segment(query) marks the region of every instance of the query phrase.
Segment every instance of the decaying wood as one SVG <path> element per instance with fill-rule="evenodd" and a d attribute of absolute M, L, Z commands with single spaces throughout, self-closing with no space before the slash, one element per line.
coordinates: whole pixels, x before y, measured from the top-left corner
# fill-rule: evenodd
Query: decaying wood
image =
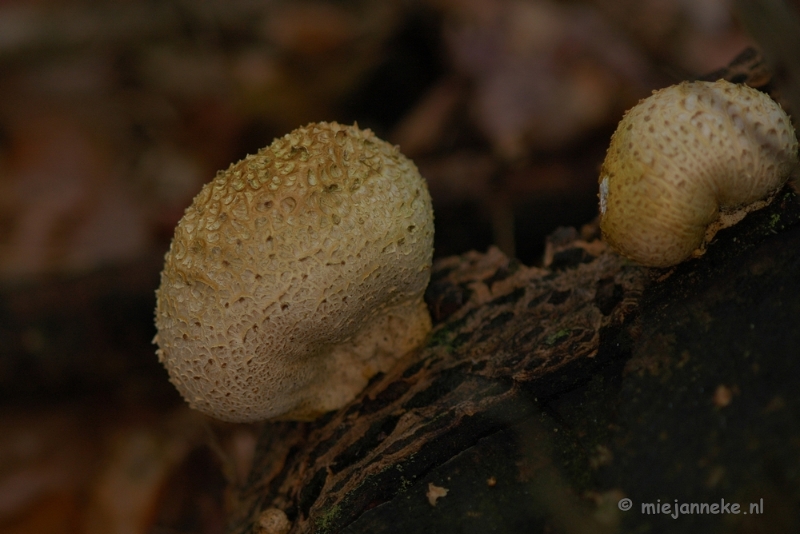
<path fill-rule="evenodd" d="M 449 258 L 436 263 L 428 298 L 437 323 L 427 346 L 418 354 L 412 354 L 388 374 L 374 381 L 359 399 L 322 422 L 311 424 L 276 423 L 265 426 L 254 473 L 259 476 L 243 493 L 241 509 L 246 512 L 233 532 L 249 532 L 251 521 L 265 508 L 279 508 L 295 521 L 291 532 L 312 532 L 323 523 L 333 532 L 346 525 L 366 510 L 388 500 L 421 475 L 465 449 L 480 438 L 532 415 L 520 398 L 537 398 L 540 402 L 589 380 L 597 367 L 608 363 L 598 356 L 601 329 L 619 327 L 636 302 L 647 279 L 642 269 L 626 262 L 599 242 L 571 241 L 554 254 L 550 268 L 527 267 L 514 263 L 496 249 Z"/>
<path fill-rule="evenodd" d="M 519 516 L 544 507 L 545 523 L 573 532 L 616 532 L 626 521 L 636 526 L 655 520 L 637 513 L 623 518 L 614 506 L 621 497 L 707 500 L 727 487 L 719 482 L 729 476 L 743 485 L 722 496 L 740 495 L 757 502 L 759 488 L 774 498 L 776 488 L 763 486 L 771 455 L 794 467 L 791 440 L 775 448 L 771 432 L 800 435 L 788 395 L 800 377 L 781 368 L 795 353 L 800 333 L 788 319 L 796 312 L 796 267 L 800 261 L 800 203 L 788 187 L 774 203 L 723 234 L 704 257 L 669 271 L 643 269 L 620 259 L 597 241 L 585 242 L 564 231 L 546 269 L 518 266 L 494 249 L 485 254 L 473 253 L 437 262 L 428 300 L 438 322 L 427 346 L 375 381 L 351 405 L 317 423 L 265 423 L 250 478 L 238 494 L 229 532 L 257 532 L 259 514 L 283 510 L 291 524 L 291 532 L 395 532 L 391 525 L 406 520 L 406 529 L 424 526 L 402 498 L 423 507 L 431 472 L 440 486 L 464 473 L 458 462 L 465 453 L 487 463 L 483 450 L 529 436 L 522 449 L 507 453 L 515 474 L 503 478 L 534 484 L 516 496 L 538 495 L 536 503 L 507 501 L 504 515 Z M 746 443 L 720 436 L 719 424 L 745 429 L 762 425 Z M 462 521 L 477 521 L 461 513 L 439 532 L 463 532 Z M 553 454 L 535 442 L 546 437 L 568 452 Z M 783 514 L 794 506 L 793 497 L 769 502 Z M 704 516 L 693 531 L 706 531 L 719 517 Z M 579 496 L 594 503 L 594 509 L 568 504 Z M 720 411 L 739 401 L 735 420 Z M 468 504 L 478 509 L 486 504 L 473 493 Z M 494 459 L 489 474 L 508 468 Z M 567 528 L 569 518 L 582 518 L 582 526 Z M 772 337 L 768 345 L 758 339 L 765 328 Z M 749 456 L 747 463 L 735 459 L 737 454 Z M 446 504 L 437 504 L 436 511 L 445 514 Z M 673 492 L 663 497 L 659 492 L 668 486 Z M 791 254 L 781 255 L 784 246 L 793 247 Z M 776 422 L 762 417 L 775 411 Z"/>
<path fill-rule="evenodd" d="M 800 251 L 800 204 L 788 187 L 773 204 L 720 234 L 705 256 L 670 270 L 644 269 L 620 258 L 597 239 L 596 229 L 560 230 L 549 239 L 543 268 L 523 266 L 494 249 L 437 261 L 427 298 L 436 325 L 427 345 L 378 378 L 350 405 L 314 423 L 264 423 L 249 479 L 234 492 L 228 532 L 394 532 L 401 531 L 476 532 L 494 528 L 504 531 L 609 532 L 662 529 L 669 525 L 638 511 L 640 499 L 682 501 L 739 497 L 757 501 L 758 492 L 774 497 L 780 487 L 788 487 L 789 497 L 770 501 L 781 517 L 737 516 L 736 528 L 765 524 L 779 529 L 800 525 L 799 518 L 786 517 L 800 494 L 800 484 L 795 478 L 773 485 L 767 473 L 798 467 L 791 443 L 772 444 L 773 433 L 800 438 L 800 427 L 785 392 L 796 386 L 795 374 L 781 374 L 781 367 L 800 341 L 785 311 L 794 307 L 798 253 L 780 256 L 784 246 Z M 789 333 L 771 341 L 769 357 L 761 355 L 758 337 L 741 325 L 749 321 L 765 324 L 775 320 L 770 329 Z M 685 518 L 686 531 L 704 532 L 723 524 L 719 516 Z M 725 424 L 762 430 L 731 439 L 724 435 Z M 635 508 L 625 516 L 616 503 L 628 495 Z M 718 315 L 738 324 L 733 330 L 715 322 Z M 277 517 L 284 523 L 259 522 L 259 517 Z M 782 291 L 789 290 L 792 305 L 781 300 Z M 725 411 L 741 397 L 738 411 Z M 438 497 L 429 502 L 432 484 Z M 777 422 L 763 417 L 776 412 Z M 771 388 L 783 393 L 770 398 Z"/>

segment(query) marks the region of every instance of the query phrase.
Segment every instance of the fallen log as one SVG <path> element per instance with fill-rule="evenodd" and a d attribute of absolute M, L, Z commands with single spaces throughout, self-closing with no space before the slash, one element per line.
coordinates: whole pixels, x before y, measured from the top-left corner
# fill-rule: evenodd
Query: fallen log
<path fill-rule="evenodd" d="M 795 327 L 800 289 L 800 203 L 789 188 L 772 205 L 722 233 L 704 257 L 668 271 L 643 269 L 621 259 L 598 242 L 571 238 L 557 245 L 548 268 L 529 268 L 514 263 L 493 248 L 486 254 L 471 253 L 437 263 L 428 298 L 437 323 L 428 345 L 376 380 L 349 406 L 315 423 L 264 423 L 255 462 L 247 483 L 239 489 L 229 532 L 258 532 L 259 516 L 281 510 L 291 525 L 289 532 L 485 531 L 493 524 L 501 531 L 613 532 L 665 527 L 666 518 L 641 513 L 641 503 L 712 502 L 767 503 L 770 515 L 690 515 L 680 527 L 699 532 L 739 519 L 735 525 L 768 525 L 775 533 L 797 525 L 799 427 L 793 391 L 800 386 L 797 358 L 800 333 Z M 430 484 L 449 493 L 429 504 Z M 635 507 L 626 515 L 616 504 L 627 496 Z"/>
<path fill-rule="evenodd" d="M 426 298 L 436 325 L 426 346 L 404 358 L 390 373 L 376 377 L 350 405 L 313 423 L 263 423 L 250 478 L 234 490 L 228 533 L 532 532 L 751 531 L 788 532 L 800 529 L 800 420 L 795 392 L 800 386 L 796 318 L 800 312 L 800 201 L 788 186 L 769 207 L 750 215 L 737 226 L 720 232 L 704 256 L 667 270 L 642 268 L 617 256 L 598 239 L 596 228 L 561 229 L 550 237 L 543 267 L 526 267 L 494 250 L 438 260 Z M 725 77 L 742 76 L 733 70 Z"/>

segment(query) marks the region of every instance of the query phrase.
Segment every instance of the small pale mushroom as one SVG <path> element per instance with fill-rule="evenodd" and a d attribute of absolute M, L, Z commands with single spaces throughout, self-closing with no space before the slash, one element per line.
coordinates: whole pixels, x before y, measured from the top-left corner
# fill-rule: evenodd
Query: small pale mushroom
<path fill-rule="evenodd" d="M 614 134 L 600 173 L 600 226 L 605 240 L 620 254 L 646 266 L 667 267 L 703 253 L 705 246 L 719 229 L 735 224 L 747 213 L 767 204 L 797 167 L 797 140 L 790 119 L 777 103 L 753 88 L 721 80 L 716 82 L 686 82 L 657 91 L 627 112 Z"/>
<path fill-rule="evenodd" d="M 349 403 L 376 373 L 387 371 L 399 357 L 423 343 L 432 325 L 422 295 L 429 281 L 432 256 L 433 214 L 427 186 L 414 164 L 391 145 L 377 138 L 371 131 L 332 123 L 316 123 L 296 130 L 228 168 L 203 188 L 178 224 L 162 271 L 156 310 L 158 357 L 168 370 L 172 382 L 192 407 L 221 420 L 241 422 L 275 418 L 309 420 Z"/>
<path fill-rule="evenodd" d="M 271 507 L 261 512 L 255 526 L 255 530 L 256 534 L 287 534 L 291 528 L 291 523 L 283 510 Z"/>
<path fill-rule="evenodd" d="M 432 506 L 436 506 L 438 499 L 445 497 L 449 493 L 449 489 L 443 487 L 437 486 L 432 483 L 429 483 L 427 493 L 426 491 L 426 496 L 430 505 Z"/>

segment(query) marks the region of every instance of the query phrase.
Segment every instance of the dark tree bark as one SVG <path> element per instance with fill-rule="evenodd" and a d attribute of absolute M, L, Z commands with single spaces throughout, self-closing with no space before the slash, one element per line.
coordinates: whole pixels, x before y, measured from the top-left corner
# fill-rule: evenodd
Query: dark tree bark
<path fill-rule="evenodd" d="M 280 423 L 265 425 L 251 482 L 241 495 L 246 516 L 235 531 L 248 532 L 252 510 L 269 506 L 283 509 L 294 522 L 293 532 L 310 532 L 323 527 L 336 532 L 365 512 L 411 489 L 424 475 L 491 434 L 531 417 L 541 403 L 588 382 L 612 361 L 599 353 L 601 330 L 619 328 L 644 284 L 643 271 L 607 251 L 600 243 L 571 242 L 568 248 L 553 255 L 558 269 L 528 268 L 510 261 L 494 248 L 486 254 L 473 253 L 437 262 L 428 296 L 437 323 L 427 347 L 403 360 L 393 371 L 373 381 L 356 401 L 320 422 L 310 424 Z"/>
<path fill-rule="evenodd" d="M 228 532 L 287 532 L 259 520 L 281 510 L 289 521 L 289 532 L 541 532 L 744 531 L 787 532 L 800 530 L 800 404 L 793 393 L 800 386 L 798 318 L 800 307 L 800 203 L 788 186 L 769 207 L 748 216 L 741 224 L 720 233 L 705 255 L 670 270 L 644 269 L 620 258 L 597 239 L 596 229 L 559 230 L 548 241 L 545 268 L 525 267 L 493 250 L 437 261 L 427 298 L 436 325 L 427 345 L 375 379 L 352 404 L 313 423 L 264 423 L 249 481 L 237 489 Z M 741 513 L 668 515 L 645 513 L 642 503 L 721 503 L 738 502 Z M 769 81 L 752 57 L 744 56 L 724 76 Z M 631 499 L 632 509 L 624 512 L 617 504 L 624 498 Z"/>

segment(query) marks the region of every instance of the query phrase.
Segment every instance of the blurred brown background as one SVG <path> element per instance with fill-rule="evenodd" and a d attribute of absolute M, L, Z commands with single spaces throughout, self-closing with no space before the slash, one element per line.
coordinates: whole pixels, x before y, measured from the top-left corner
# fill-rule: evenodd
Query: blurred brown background
<path fill-rule="evenodd" d="M 216 172 L 298 126 L 317 120 L 355 121 L 400 146 L 428 179 L 436 214 L 436 256 L 440 257 L 495 245 L 529 265 L 540 261 L 545 236 L 559 226 L 585 224 L 596 216 L 596 175 L 611 133 L 624 111 L 657 88 L 721 68 L 750 44 L 728 0 L 308 0 L 119 0 L 100 2 L 65 0 L 10 0 L 0 5 L 0 533 L 216 533 L 224 531 L 225 488 L 246 476 L 254 440 L 252 427 L 211 423 L 186 410 L 154 358 L 152 314 L 160 264 L 174 226 L 195 194 Z"/>

